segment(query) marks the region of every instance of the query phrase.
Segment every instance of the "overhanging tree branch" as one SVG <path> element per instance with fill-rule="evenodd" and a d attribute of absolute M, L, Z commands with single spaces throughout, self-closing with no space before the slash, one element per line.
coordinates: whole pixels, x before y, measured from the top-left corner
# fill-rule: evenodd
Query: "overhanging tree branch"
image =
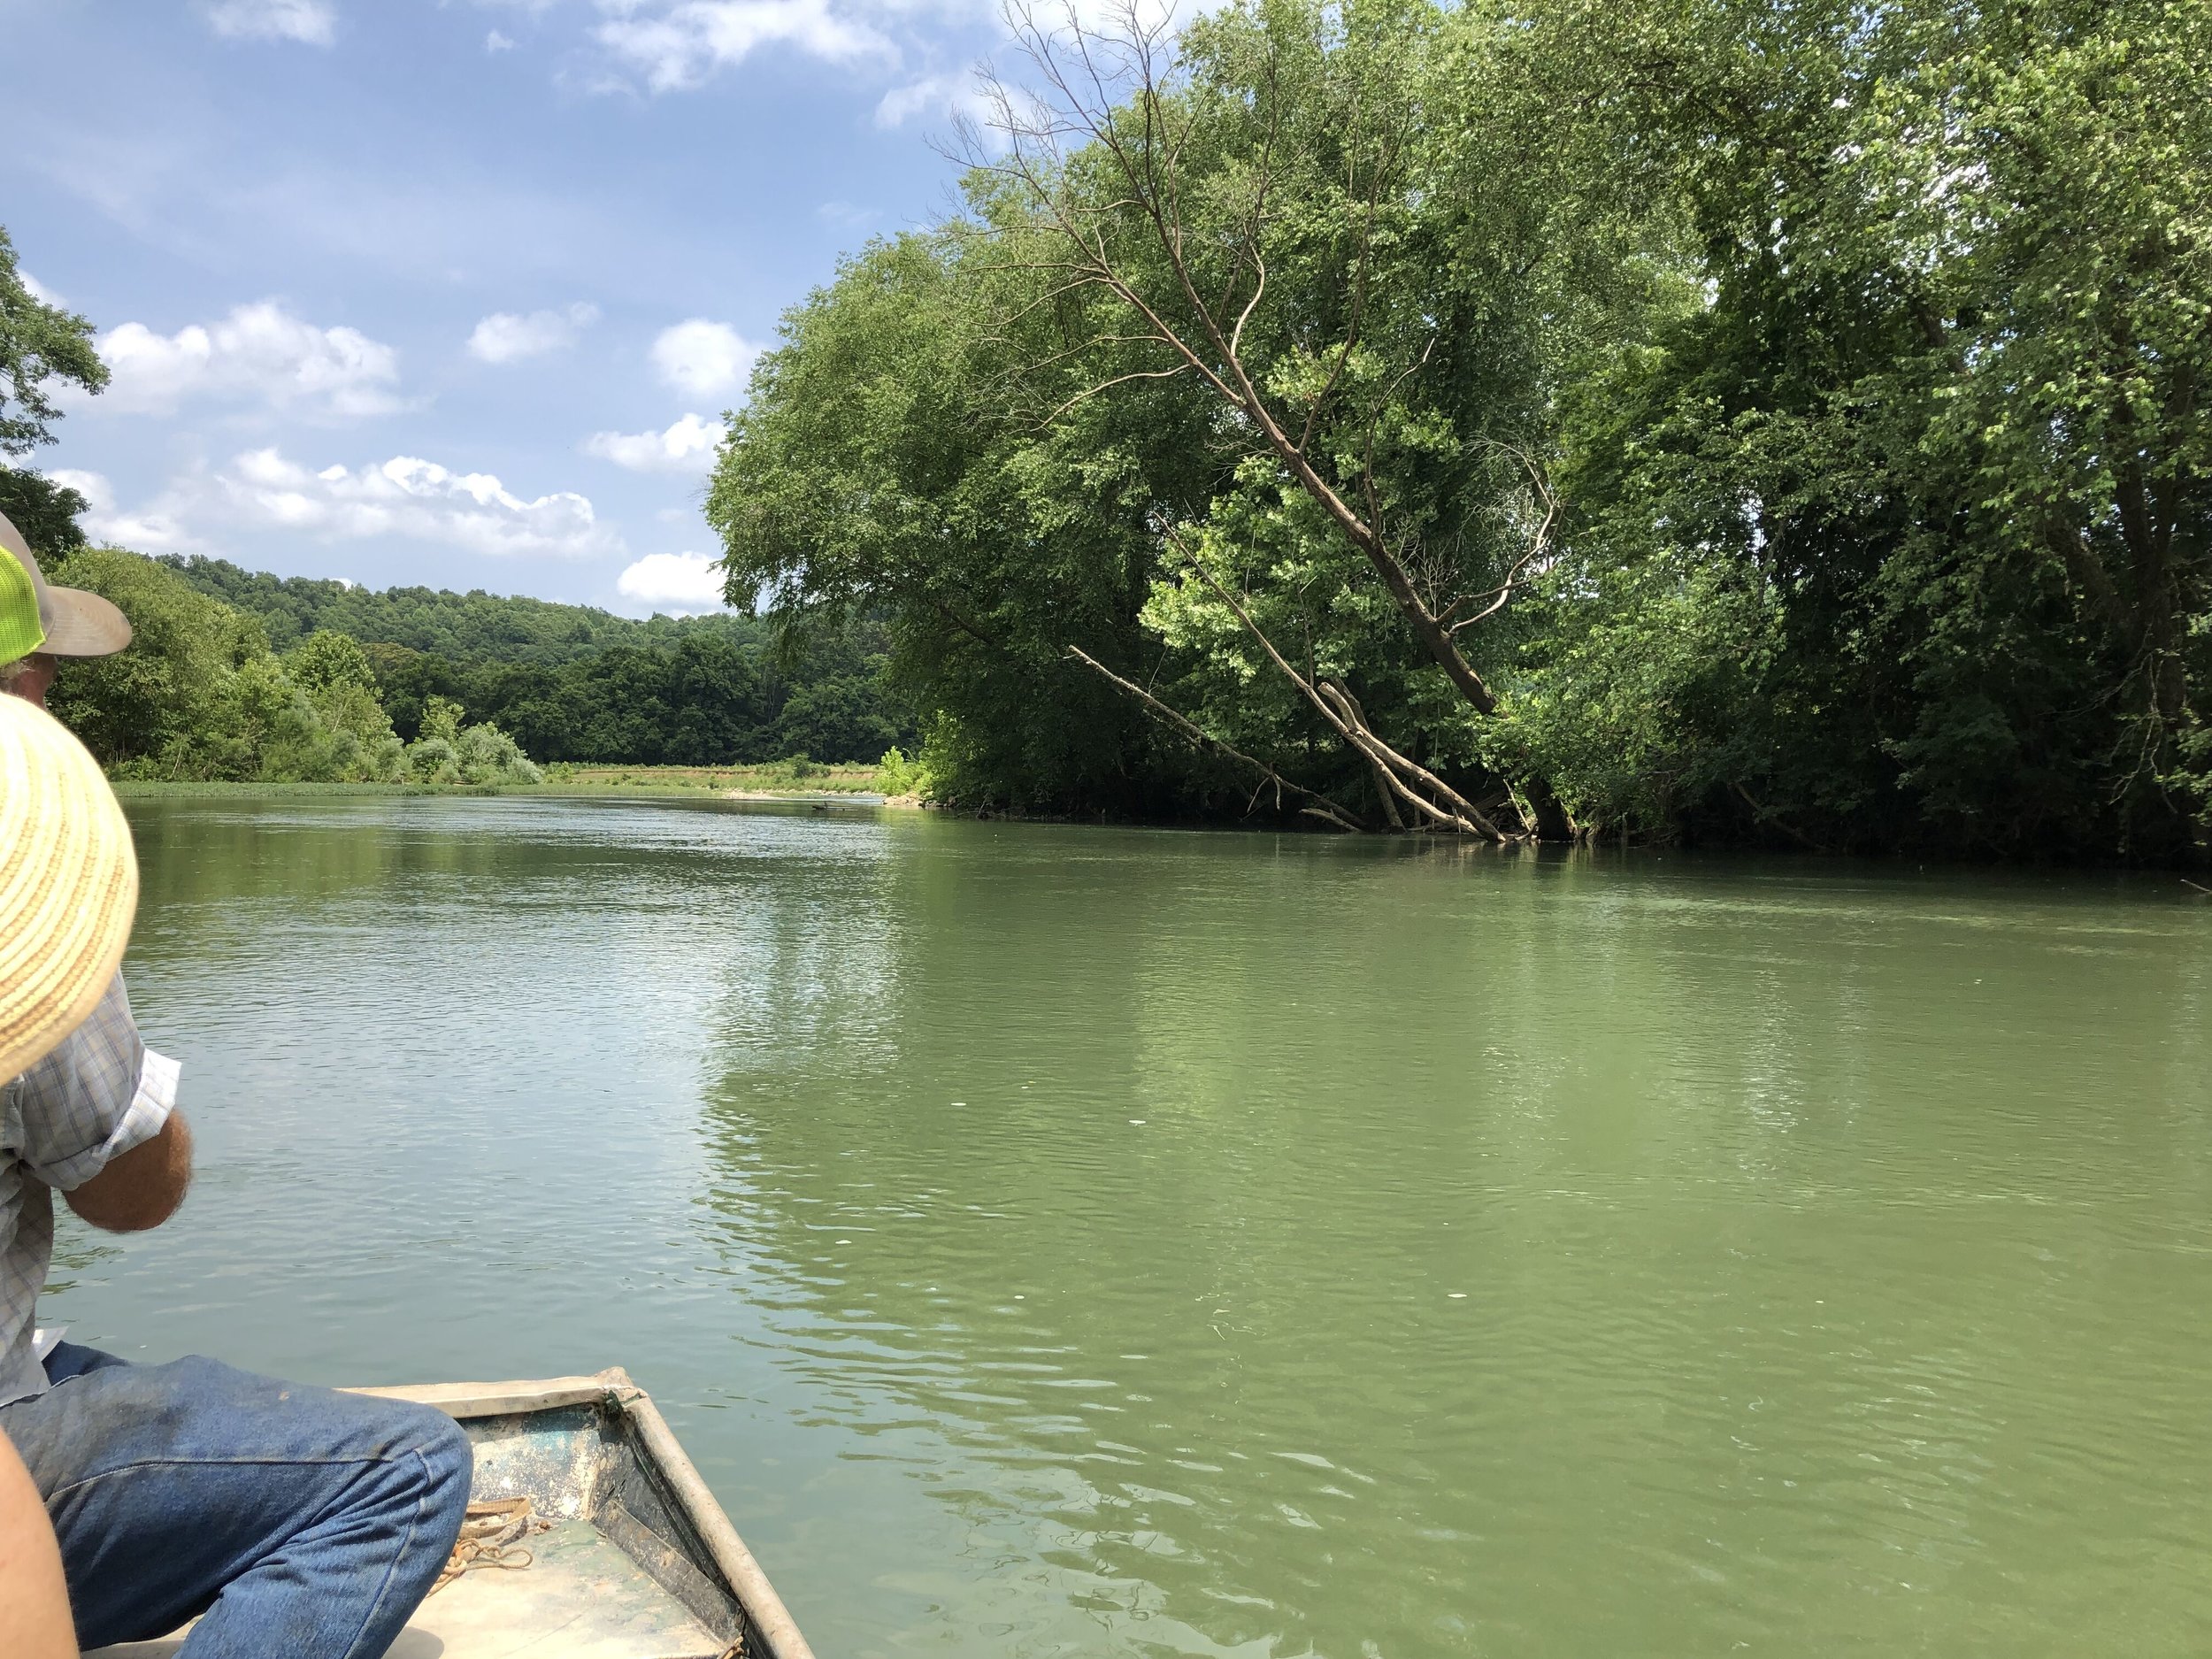
<path fill-rule="evenodd" d="M 1202 749 L 1223 756 L 1252 769 L 1261 776 L 1263 787 L 1273 786 L 1279 811 L 1285 791 L 1314 803 L 1300 810 L 1334 823 L 1349 832 L 1361 833 L 1364 826 L 1353 820 L 1348 811 L 1326 795 L 1291 781 L 1265 763 L 1208 733 L 1195 723 L 1142 687 L 1111 671 L 1076 646 L 1064 647 L 1067 658 L 1086 666 L 1134 699 Z"/>

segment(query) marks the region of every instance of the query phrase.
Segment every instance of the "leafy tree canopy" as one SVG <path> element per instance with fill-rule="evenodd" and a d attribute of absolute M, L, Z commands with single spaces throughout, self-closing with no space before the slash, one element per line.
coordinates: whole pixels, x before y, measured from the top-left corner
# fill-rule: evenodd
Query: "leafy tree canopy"
<path fill-rule="evenodd" d="M 20 457 L 54 441 L 52 424 L 62 413 L 52 399 L 57 389 L 69 386 L 96 394 L 108 383 L 109 371 L 95 349 L 92 325 L 86 319 L 36 296 L 20 271 L 13 242 L 0 227 L 0 457 Z M 37 553 L 49 556 L 83 545 L 85 538 L 76 520 L 88 505 L 82 495 L 36 472 L 0 460 L 0 509 Z"/>
<path fill-rule="evenodd" d="M 732 579 L 787 621 L 879 609 L 937 786 L 952 797 L 1073 810 L 1302 810 L 1376 827 L 1544 825 L 1790 845 L 2106 856 L 2198 856 L 2212 827 L 2212 7 L 2204 0 L 2042 0 L 1996 12 L 1937 0 L 1544 0 L 1503 6 L 1247 0 L 1194 22 L 1172 50 L 1144 28 L 1030 35 L 1042 104 L 1010 94 L 968 180 L 967 211 L 936 229 L 870 245 L 787 318 L 719 461 L 708 503 Z"/>
<path fill-rule="evenodd" d="M 57 384 L 75 386 L 87 392 L 97 392 L 106 386 L 109 372 L 94 348 L 92 326 L 87 319 L 35 296 L 19 272 L 15 249 L 4 228 L 0 228 L 0 454 L 20 456 L 53 441 L 51 424 L 61 413 L 51 399 Z"/>

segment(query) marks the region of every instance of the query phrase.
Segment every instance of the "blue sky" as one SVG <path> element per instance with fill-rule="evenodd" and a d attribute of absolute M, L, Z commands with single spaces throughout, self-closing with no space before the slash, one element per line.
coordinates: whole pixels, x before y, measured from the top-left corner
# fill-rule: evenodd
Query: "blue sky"
<path fill-rule="evenodd" d="M 0 0 L 8 69 L 0 158 L 0 219 L 40 288 L 94 321 L 115 379 L 104 396 L 71 400 L 58 444 L 34 458 L 94 497 L 94 533 L 148 552 L 203 551 L 274 572 L 525 593 L 637 611 L 703 607 L 713 588 L 699 496 L 718 424 L 780 317 L 869 236 L 931 221 L 952 202 L 957 172 L 933 149 L 1003 35 L 991 0 Z"/>

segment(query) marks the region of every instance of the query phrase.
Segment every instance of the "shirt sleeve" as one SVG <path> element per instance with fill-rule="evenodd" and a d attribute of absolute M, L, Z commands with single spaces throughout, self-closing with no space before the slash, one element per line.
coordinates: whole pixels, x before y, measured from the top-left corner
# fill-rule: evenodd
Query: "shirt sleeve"
<path fill-rule="evenodd" d="M 110 1161 L 159 1133 L 174 1106 L 180 1067 L 177 1062 L 147 1048 L 136 1030 L 122 976 L 119 973 L 93 1012 L 56 1050 L 15 1081 L 9 1115 L 20 1137 L 16 1155 L 33 1174 L 58 1190 L 71 1192 L 99 1173 Z"/>

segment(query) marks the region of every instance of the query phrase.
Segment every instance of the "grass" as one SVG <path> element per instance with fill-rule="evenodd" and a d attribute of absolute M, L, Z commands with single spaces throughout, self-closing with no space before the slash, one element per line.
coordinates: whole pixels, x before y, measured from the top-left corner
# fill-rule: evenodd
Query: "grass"
<path fill-rule="evenodd" d="M 627 765 L 603 766 L 557 762 L 544 766 L 544 782 L 534 785 L 437 786 L 410 783 L 307 783 L 201 781 L 119 781 L 113 786 L 119 796 L 211 797 L 227 795 L 569 795 L 653 792 L 741 793 L 772 795 L 850 795 L 872 792 L 878 785 L 878 767 L 864 764 L 830 765 L 799 758 L 757 765 L 704 767 Z"/>
<path fill-rule="evenodd" d="M 613 765 L 601 766 L 557 762 L 545 767 L 546 782 L 539 788 L 589 790 L 634 788 L 726 791 L 768 794 L 853 794 L 872 792 L 877 787 L 878 768 L 870 764 L 826 764 L 799 758 L 757 765 L 703 767 Z"/>
<path fill-rule="evenodd" d="M 113 780 L 111 788 L 119 798 L 152 797 L 169 798 L 218 797 L 245 795 L 318 796 L 473 794 L 487 795 L 506 792 L 495 786 L 440 786 L 399 783 Z M 526 793 L 542 787 L 522 786 Z"/>

